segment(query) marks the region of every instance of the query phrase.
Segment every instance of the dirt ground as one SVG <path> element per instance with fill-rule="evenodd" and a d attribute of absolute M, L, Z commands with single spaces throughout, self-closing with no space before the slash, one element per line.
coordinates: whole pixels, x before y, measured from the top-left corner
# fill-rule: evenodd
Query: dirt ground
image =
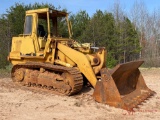
<path fill-rule="evenodd" d="M 147 100 L 146 102 L 139 106 L 141 108 L 135 110 L 135 112 L 130 112 L 120 109 L 108 106 L 108 105 L 101 104 L 94 101 L 91 96 L 94 89 L 89 89 L 89 88 L 84 90 L 79 94 L 75 96 L 69 96 L 71 97 L 55 95 L 53 93 L 37 89 L 31 88 L 33 89 L 26 88 L 28 87 L 23 87 L 16 85 L 12 82 L 10 78 L 1 78 L 0 81 L 0 120 L 56 120 L 105 120 L 109 119 L 122 120 L 128 119 L 133 120 L 150 120 L 148 119 L 160 120 L 160 69 L 156 69 L 152 68 L 153 69 L 141 69 L 143 75 L 147 85 L 150 89 L 154 90 L 157 94 Z"/>

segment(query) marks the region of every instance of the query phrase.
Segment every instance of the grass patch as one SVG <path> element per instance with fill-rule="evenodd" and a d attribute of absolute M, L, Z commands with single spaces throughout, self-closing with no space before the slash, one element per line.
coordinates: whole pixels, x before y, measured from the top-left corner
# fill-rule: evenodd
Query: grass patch
<path fill-rule="evenodd" d="M 0 78 L 3 78 L 10 77 L 10 73 L 12 68 L 12 65 L 10 64 L 8 65 L 3 69 L 0 69 Z"/>
<path fill-rule="evenodd" d="M 0 69 L 0 78 L 3 78 L 10 77 L 10 71 L 9 71 L 5 69 Z"/>

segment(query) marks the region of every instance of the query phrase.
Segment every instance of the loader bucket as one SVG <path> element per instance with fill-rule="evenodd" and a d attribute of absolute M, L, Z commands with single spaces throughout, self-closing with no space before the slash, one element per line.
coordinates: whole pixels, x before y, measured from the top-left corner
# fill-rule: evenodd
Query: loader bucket
<path fill-rule="evenodd" d="M 94 99 L 98 102 L 103 103 L 120 108 L 131 111 L 132 110 L 140 104 L 149 97 L 153 95 L 154 95 L 155 92 L 149 89 L 146 84 L 141 73 L 138 68 L 142 65 L 144 61 L 132 61 L 134 62 L 129 62 L 124 64 L 120 64 L 111 70 L 110 71 L 106 68 L 101 69 L 101 81 L 97 81 L 93 95 Z"/>

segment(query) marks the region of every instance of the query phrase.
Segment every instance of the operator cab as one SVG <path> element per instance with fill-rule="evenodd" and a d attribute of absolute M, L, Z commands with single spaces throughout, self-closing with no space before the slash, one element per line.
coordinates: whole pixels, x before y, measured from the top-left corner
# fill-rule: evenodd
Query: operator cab
<path fill-rule="evenodd" d="M 33 53 L 37 54 L 39 51 L 43 51 L 47 42 L 48 39 L 56 38 L 60 38 L 62 37 L 66 38 L 70 38 L 71 36 L 70 24 L 68 20 L 68 15 L 66 12 L 54 10 L 49 8 L 43 8 L 45 9 L 31 10 L 26 11 L 26 15 L 25 19 L 24 30 L 23 36 L 30 36 L 30 38 L 26 38 L 27 40 L 25 41 L 29 43 L 27 44 L 30 44 L 30 50 L 28 49 L 22 50 L 22 54 L 28 54 Z M 33 45 L 30 43 L 34 43 Z"/>
<path fill-rule="evenodd" d="M 10 58 L 13 59 L 30 58 L 37 59 L 38 57 L 41 59 L 47 55 L 50 54 L 52 48 L 50 47 L 51 43 L 52 40 L 56 40 L 65 41 L 63 40 L 69 41 L 67 40 L 71 38 L 71 25 L 69 22 L 68 17 L 68 13 L 61 11 L 54 10 L 49 8 L 42 8 L 44 9 L 30 10 L 26 11 L 25 21 L 24 26 L 24 32 L 18 36 L 13 37 L 12 40 L 12 46 L 10 54 Z"/>
<path fill-rule="evenodd" d="M 65 12 L 54 10 L 47 8 L 43 9 L 35 10 L 30 10 L 26 12 L 26 17 L 24 29 L 24 34 L 32 34 L 37 33 L 35 34 L 39 37 L 44 37 L 46 34 L 46 37 L 51 36 L 56 37 L 60 37 L 64 36 L 65 37 L 69 37 L 68 29 L 67 24 L 68 26 L 68 14 Z"/>

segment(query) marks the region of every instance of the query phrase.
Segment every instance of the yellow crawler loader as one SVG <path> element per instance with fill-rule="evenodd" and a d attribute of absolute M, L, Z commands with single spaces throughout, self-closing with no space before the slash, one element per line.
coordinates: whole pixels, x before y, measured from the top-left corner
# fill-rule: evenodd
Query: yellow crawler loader
<path fill-rule="evenodd" d="M 24 26 L 24 32 L 18 36 L 12 38 L 12 44 L 11 51 L 8 57 L 9 61 L 13 64 L 11 75 L 13 82 L 23 85 L 28 86 L 35 86 L 49 89 L 61 94 L 66 95 L 72 95 L 78 93 L 83 88 L 84 79 L 87 79 L 94 89 L 93 98 L 98 102 L 106 104 L 127 110 L 131 110 L 136 107 L 142 102 L 149 97 L 155 94 L 155 92 L 149 89 L 146 85 L 141 73 L 138 69 L 144 61 L 135 61 L 117 65 L 116 67 L 111 70 L 107 70 L 105 63 L 106 56 L 106 52 L 105 48 L 101 47 L 95 50 L 90 43 L 81 44 L 72 39 L 72 27 L 70 22 L 68 19 L 68 14 L 65 12 L 55 10 L 48 8 L 43 9 L 31 10 L 26 11 L 25 21 Z M 68 37 L 64 38 L 62 33 L 60 33 L 61 22 L 65 22 L 63 25 L 66 25 Z"/>

